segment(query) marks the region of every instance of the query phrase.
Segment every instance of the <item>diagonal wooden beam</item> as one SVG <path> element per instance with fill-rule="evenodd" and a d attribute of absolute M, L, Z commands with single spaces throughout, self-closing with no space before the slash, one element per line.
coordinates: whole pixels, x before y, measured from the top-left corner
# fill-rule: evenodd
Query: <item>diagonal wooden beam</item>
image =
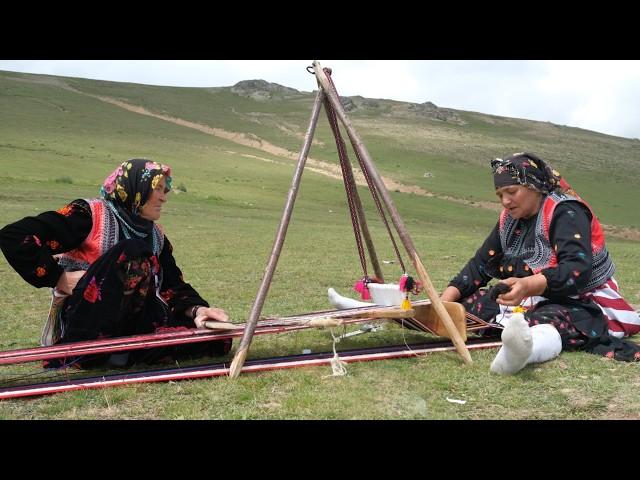
<path fill-rule="evenodd" d="M 249 317 L 246 323 L 243 335 L 240 344 L 231 364 L 229 375 L 232 379 L 238 377 L 245 362 L 258 320 L 262 310 L 283 245 L 306 161 L 312 141 L 324 95 L 323 90 L 319 88 L 312 109 L 310 122 L 304 140 L 302 149 L 299 156 L 289 192 L 270 257 Z"/>

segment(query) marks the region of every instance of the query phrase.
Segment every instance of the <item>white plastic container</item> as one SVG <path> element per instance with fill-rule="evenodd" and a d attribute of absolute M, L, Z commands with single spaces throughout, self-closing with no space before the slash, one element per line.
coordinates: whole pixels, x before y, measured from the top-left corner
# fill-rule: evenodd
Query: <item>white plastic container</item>
<path fill-rule="evenodd" d="M 398 284 L 387 284 L 369 283 L 368 288 L 374 303 L 378 305 L 389 306 L 400 306 L 404 298 L 404 294 L 400 289 Z"/>

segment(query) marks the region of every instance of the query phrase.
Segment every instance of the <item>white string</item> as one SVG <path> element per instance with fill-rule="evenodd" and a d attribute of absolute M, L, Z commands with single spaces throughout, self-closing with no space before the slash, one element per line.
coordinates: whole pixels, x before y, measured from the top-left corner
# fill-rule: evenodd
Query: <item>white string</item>
<path fill-rule="evenodd" d="M 405 334 L 404 319 L 403 317 L 401 320 L 401 328 L 403 337 L 403 341 L 408 350 L 416 357 L 420 357 L 420 355 L 419 355 L 412 350 L 407 343 Z"/>
<path fill-rule="evenodd" d="M 327 378 L 333 376 L 344 376 L 347 374 L 346 363 L 340 359 L 336 350 L 336 344 L 341 340 L 335 336 L 332 328 L 329 328 L 330 332 L 333 339 L 333 349 L 334 355 L 332 359 L 331 358 L 332 375 L 328 375 L 321 378 Z"/>

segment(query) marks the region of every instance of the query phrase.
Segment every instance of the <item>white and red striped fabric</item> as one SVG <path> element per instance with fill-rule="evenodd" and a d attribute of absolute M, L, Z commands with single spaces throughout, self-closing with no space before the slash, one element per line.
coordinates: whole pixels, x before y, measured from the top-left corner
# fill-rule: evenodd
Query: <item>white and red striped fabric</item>
<path fill-rule="evenodd" d="M 612 276 L 608 281 L 591 291 L 584 293 L 583 296 L 591 299 L 599 306 L 602 311 L 604 316 L 608 323 L 609 334 L 615 337 L 620 338 L 634 335 L 640 333 L 640 312 L 634 310 L 632 306 L 620 295 L 617 282 Z M 548 299 L 541 296 L 533 296 L 531 297 L 526 297 L 521 301 L 521 306 L 526 310 L 543 301 Z M 512 312 L 513 307 L 508 307 L 500 304 L 500 314 L 495 317 L 501 319 L 505 316 L 509 316 Z"/>
<path fill-rule="evenodd" d="M 589 298 L 593 299 L 601 309 L 608 322 L 609 332 L 612 336 L 619 338 L 633 335 L 640 332 L 640 315 L 633 308 L 620 294 L 618 290 L 618 285 L 614 278 L 610 278 L 608 281 L 599 287 L 585 294 Z"/>

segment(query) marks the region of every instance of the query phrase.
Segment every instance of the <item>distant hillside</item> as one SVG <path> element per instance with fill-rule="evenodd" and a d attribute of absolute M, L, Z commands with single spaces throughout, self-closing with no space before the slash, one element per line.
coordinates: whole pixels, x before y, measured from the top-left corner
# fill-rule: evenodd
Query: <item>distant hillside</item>
<path fill-rule="evenodd" d="M 0 123 L 2 130 L 0 159 L 5 167 L 4 175 L 24 176 L 23 163 L 15 164 L 15 159 L 27 156 L 35 173 L 58 158 L 94 158 L 102 162 L 119 155 L 130 156 L 126 152 L 153 142 L 155 138 L 171 139 L 173 135 L 209 135 L 216 138 L 207 141 L 242 146 L 255 157 L 267 156 L 269 160 L 291 162 L 297 158 L 308 123 L 316 84 L 310 76 L 310 91 L 305 92 L 259 79 L 247 80 L 228 87 L 202 88 L 166 87 L 0 71 Z M 498 206 L 492 191 L 488 162 L 491 158 L 525 150 L 534 152 L 552 163 L 597 210 L 605 223 L 614 226 L 640 228 L 640 219 L 635 211 L 640 201 L 640 141 L 554 124 L 451 109 L 428 102 L 420 104 L 353 96 L 341 98 L 342 102 L 378 167 L 393 189 L 489 208 Z M 336 177 L 336 147 L 323 114 L 317 129 L 310 155 L 310 165 Z M 152 124 L 163 128 L 136 125 L 135 116 L 153 119 Z M 87 144 L 105 154 L 98 159 L 85 150 Z M 337 70 L 332 76 L 340 92 L 340 74 Z"/>

